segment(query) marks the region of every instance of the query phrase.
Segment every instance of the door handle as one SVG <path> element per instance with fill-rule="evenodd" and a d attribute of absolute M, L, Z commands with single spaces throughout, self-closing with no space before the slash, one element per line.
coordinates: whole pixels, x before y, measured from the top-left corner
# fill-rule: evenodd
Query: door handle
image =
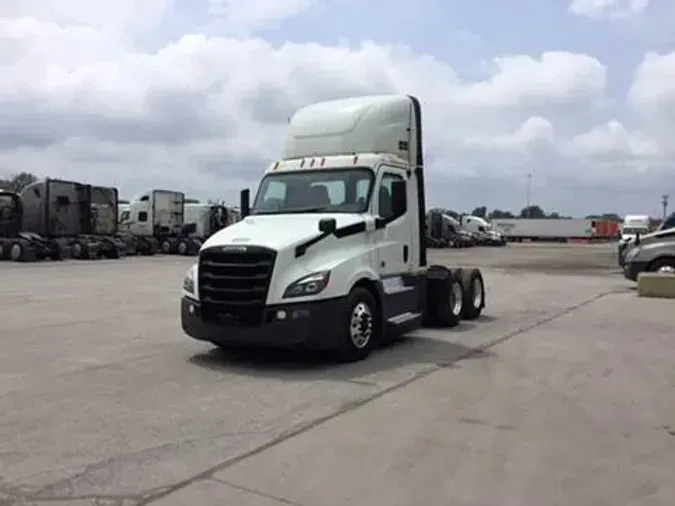
<path fill-rule="evenodd" d="M 406 264 L 408 262 L 409 250 L 408 246 L 404 244 L 403 249 L 403 260 Z"/>

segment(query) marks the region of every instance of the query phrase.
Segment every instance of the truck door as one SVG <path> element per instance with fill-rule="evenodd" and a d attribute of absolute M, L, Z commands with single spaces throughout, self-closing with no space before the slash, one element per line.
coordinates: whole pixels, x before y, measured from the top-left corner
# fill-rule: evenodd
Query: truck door
<path fill-rule="evenodd" d="M 409 212 L 390 223 L 376 235 L 379 266 L 379 271 L 381 278 L 409 272 L 412 266 L 411 252 L 413 237 L 413 227 L 411 221 L 412 212 Z M 382 166 L 373 196 L 375 213 L 382 218 L 386 218 L 392 215 L 392 183 L 397 180 L 407 181 L 406 172 L 399 168 L 388 166 Z"/>

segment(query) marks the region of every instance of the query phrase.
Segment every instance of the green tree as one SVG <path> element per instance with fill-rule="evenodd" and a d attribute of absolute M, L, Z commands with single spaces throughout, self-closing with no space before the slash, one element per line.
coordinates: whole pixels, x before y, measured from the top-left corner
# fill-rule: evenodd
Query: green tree
<path fill-rule="evenodd" d="M 485 206 L 480 206 L 475 208 L 474 208 L 472 212 L 471 213 L 472 216 L 474 216 L 482 218 L 486 218 L 487 214 L 487 207 Z"/>
<path fill-rule="evenodd" d="M 531 206 L 523 208 L 520 213 L 520 218 L 539 219 L 546 219 L 546 213 L 542 210 L 540 206 L 536 205 L 531 205 Z"/>
<path fill-rule="evenodd" d="M 498 219 L 504 219 L 515 218 L 515 216 L 510 211 L 506 210 L 494 209 L 489 213 L 488 218 L 489 220 Z"/>
<path fill-rule="evenodd" d="M 27 172 L 21 172 L 11 176 L 9 181 L 8 190 L 14 192 L 19 193 L 25 188 L 29 185 L 37 181 L 38 181 L 38 177 L 34 174 Z"/>

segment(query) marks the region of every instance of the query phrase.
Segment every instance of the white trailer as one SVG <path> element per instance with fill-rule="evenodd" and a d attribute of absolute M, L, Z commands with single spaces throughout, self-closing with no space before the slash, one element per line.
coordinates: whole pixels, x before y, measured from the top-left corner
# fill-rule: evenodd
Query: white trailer
<path fill-rule="evenodd" d="M 572 239 L 591 239 L 595 233 L 595 225 L 594 220 L 580 219 L 526 219 L 522 218 L 506 219 L 492 219 L 492 224 L 494 229 L 501 233 L 509 241 L 514 241 L 521 242 L 525 240 L 538 241 L 536 240 L 547 241 L 565 242 Z"/>
<path fill-rule="evenodd" d="M 394 95 L 363 97 L 319 103 L 302 108 L 291 117 L 284 154 L 271 163 L 261 181 L 251 208 L 248 189 L 241 192 L 241 221 L 214 234 L 202 245 L 198 261 L 189 269 L 183 281 L 181 307 L 182 329 L 191 337 L 225 347 L 234 345 L 312 348 L 335 351 L 342 360 L 358 360 L 367 356 L 379 343 L 426 325 L 453 327 L 463 319 L 477 319 L 486 304 L 482 273 L 477 269 L 428 266 L 426 243 L 426 218 L 421 106 L 414 96 Z"/>

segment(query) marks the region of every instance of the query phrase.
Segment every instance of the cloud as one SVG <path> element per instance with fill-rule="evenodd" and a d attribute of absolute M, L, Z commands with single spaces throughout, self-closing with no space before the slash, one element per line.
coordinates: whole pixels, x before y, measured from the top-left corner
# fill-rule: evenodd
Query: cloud
<path fill-rule="evenodd" d="M 240 25 L 242 33 L 214 37 L 198 33 L 185 35 L 153 51 L 143 49 L 123 34 L 127 25 L 139 30 L 172 11 L 172 0 L 124 1 L 102 13 L 71 0 L 51 1 L 29 0 L 0 6 L 0 109 L 0 173 L 19 170 L 118 185 L 127 197 L 148 186 L 178 187 L 193 195 L 227 198 L 235 202 L 239 187 L 254 185 L 269 161 L 281 152 L 286 121 L 296 108 L 315 101 L 362 94 L 413 93 L 422 100 L 427 165 L 433 184 L 429 193 L 432 202 L 442 203 L 452 191 L 459 207 L 478 206 L 481 192 L 469 195 L 456 187 L 481 188 L 502 200 L 490 204 L 501 208 L 519 201 L 504 189 L 519 188 L 523 174 L 536 169 L 539 184 L 561 178 L 577 182 L 603 177 L 611 165 L 617 182 L 643 170 L 645 163 L 660 156 L 659 138 L 649 131 L 634 133 L 616 121 L 603 126 L 600 120 L 607 110 L 608 69 L 602 62 L 586 54 L 554 50 L 536 55 L 501 55 L 484 63 L 485 76 L 476 82 L 467 80 L 447 63 L 402 44 L 367 42 L 334 46 L 311 43 L 271 43 L 253 34 L 256 29 L 312 6 L 303 0 L 280 2 L 221 0 L 210 5 L 223 22 Z M 669 96 L 662 56 L 651 55 L 637 72 L 630 103 L 645 117 L 652 118 Z M 645 79 L 662 84 L 644 86 Z M 626 157 L 643 163 L 625 163 Z"/>
<path fill-rule="evenodd" d="M 230 33 L 245 34 L 284 20 L 305 11 L 315 4 L 317 0 L 209 0 L 209 12 L 216 17 L 215 23 L 222 29 Z"/>
<path fill-rule="evenodd" d="M 617 19 L 621 19 L 645 13 L 649 6 L 649 0 L 574 0 L 570 5 L 568 10 L 572 15 L 587 17 L 593 19 L 600 19 L 604 18 Z"/>

